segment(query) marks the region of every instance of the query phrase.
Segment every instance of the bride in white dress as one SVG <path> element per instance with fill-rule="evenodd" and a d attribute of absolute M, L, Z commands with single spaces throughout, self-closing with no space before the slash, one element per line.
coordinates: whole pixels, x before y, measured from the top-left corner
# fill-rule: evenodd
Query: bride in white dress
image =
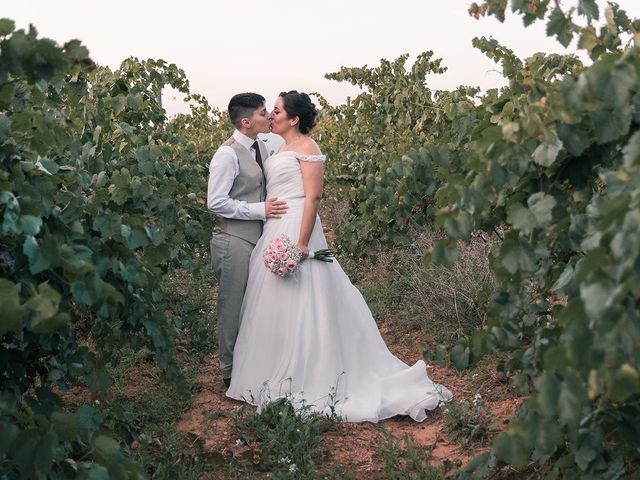
<path fill-rule="evenodd" d="M 263 263 L 262 252 L 275 237 L 285 234 L 296 243 L 305 258 L 310 251 L 328 248 L 317 211 L 321 194 L 325 157 L 308 134 L 315 122 L 316 110 L 308 95 L 293 91 L 280 94 L 271 116 L 272 130 L 286 140 L 280 151 L 264 162 L 268 198 L 275 197 L 288 203 L 288 211 L 282 218 L 268 219 L 251 257 L 249 278 L 242 308 L 240 331 L 234 350 L 232 380 L 226 396 L 262 407 L 270 401 L 286 398 L 298 409 L 337 414 L 344 420 L 354 422 L 367 421 L 374 422 L 397 415 L 408 415 L 419 422 L 426 418 L 426 410 L 431 410 L 452 397 L 450 390 L 428 379 L 425 363 L 421 360 L 410 367 L 394 356 L 385 345 L 365 300 L 348 278 L 336 260 L 332 263 L 304 260 L 295 274 L 282 278 L 271 273 Z"/>

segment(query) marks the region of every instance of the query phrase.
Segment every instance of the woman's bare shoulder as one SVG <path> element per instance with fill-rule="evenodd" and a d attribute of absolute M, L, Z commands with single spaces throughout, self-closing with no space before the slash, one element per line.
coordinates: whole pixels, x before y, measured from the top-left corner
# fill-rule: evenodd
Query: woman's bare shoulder
<path fill-rule="evenodd" d="M 322 153 L 319 147 L 315 141 L 311 137 L 307 137 L 302 140 L 296 146 L 296 152 L 302 155 L 321 155 Z"/>

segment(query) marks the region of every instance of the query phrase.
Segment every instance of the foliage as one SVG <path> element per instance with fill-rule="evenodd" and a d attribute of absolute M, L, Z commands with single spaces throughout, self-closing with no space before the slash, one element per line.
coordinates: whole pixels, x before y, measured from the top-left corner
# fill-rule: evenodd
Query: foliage
<path fill-rule="evenodd" d="M 333 176 L 350 183 L 350 224 L 342 229 L 342 242 L 353 252 L 366 252 L 365 242 L 377 237 L 405 243 L 413 230 L 432 222 L 448 236 L 434 246 L 426 257 L 439 263 L 453 264 L 458 257 L 458 244 L 480 231 L 500 237 L 489 258 L 498 291 L 492 299 L 486 327 L 451 349 L 451 361 L 462 369 L 499 348 L 510 353 L 503 367 L 523 393 L 532 393 L 505 434 L 496 435 L 491 453 L 473 460 L 462 478 L 479 478 L 506 463 L 520 468 L 528 465 L 555 478 L 618 478 L 640 453 L 640 329 L 637 267 L 640 257 L 638 205 L 640 150 L 640 52 L 635 45 L 640 24 L 612 3 L 605 8 L 600 29 L 595 28 L 601 12 L 594 1 L 579 1 L 576 9 L 562 10 L 559 1 L 511 1 L 511 6 L 526 22 L 546 21 L 548 33 L 567 46 L 575 36 L 594 61 L 586 67 L 572 55 L 535 55 L 523 61 L 493 39 L 475 38 L 474 45 L 500 64 L 509 86 L 480 95 L 473 89 L 427 93 L 424 81 L 428 67 L 412 78 L 403 69 L 403 56 L 395 63 L 382 61 L 380 69 L 345 69 L 331 77 L 368 87 L 351 105 L 332 111 L 336 133 L 327 138 L 328 150 L 345 162 Z M 496 0 L 472 6 L 471 14 L 504 16 L 508 1 Z M 413 120 L 428 111 L 424 133 Z M 396 109 L 391 118 L 384 107 L 387 97 Z M 396 133 L 394 122 L 407 120 Z M 413 99 L 409 106 L 402 103 L 404 97 Z"/>
<path fill-rule="evenodd" d="M 472 111 L 476 89 L 461 88 L 456 91 L 433 93 L 425 83 L 426 75 L 445 72 L 440 59 L 433 59 L 433 51 L 420 54 L 409 71 L 405 66 L 409 55 L 403 55 L 392 62 L 382 59 L 379 68 L 342 68 L 339 72 L 328 74 L 327 78 L 351 83 L 367 89 L 348 105 L 333 108 L 323 101 L 323 118 L 314 134 L 321 144 L 324 151 L 333 161 L 327 163 L 327 183 L 342 186 L 334 195 L 349 199 L 349 211 L 345 221 L 338 227 L 337 236 L 343 251 L 363 252 L 362 246 L 373 239 L 380 238 L 399 244 L 410 243 L 409 226 L 428 224 L 434 212 L 432 196 L 437 185 L 437 175 L 447 175 L 448 165 L 439 165 L 415 156 L 416 149 L 450 132 L 450 115 L 457 110 Z M 447 103 L 447 108 L 442 108 L 441 102 Z"/>
<path fill-rule="evenodd" d="M 157 307 L 162 298 L 160 279 L 173 265 L 194 266 L 190 259 L 192 246 L 205 243 L 206 210 L 192 199 L 192 192 L 203 190 L 202 168 L 188 160 L 193 149 L 175 125 L 167 125 L 165 113 L 156 101 L 164 84 L 188 93 L 188 83 L 180 69 L 163 61 L 127 59 L 116 72 L 94 66 L 82 44 L 74 40 L 60 47 L 50 40 L 38 38 L 36 29 L 14 31 L 14 22 L 4 19 L 0 21 L 0 253 L 0 399 L 0 471 L 4 478 L 69 477 L 90 478 L 140 478 L 143 472 L 123 456 L 116 441 L 101 433 L 99 416 L 92 407 L 82 406 L 74 413 L 63 412 L 56 392 L 84 382 L 96 395 L 111 383 L 104 367 L 118 346 L 129 344 L 134 350 L 147 345 L 167 378 L 179 379 L 172 353 L 173 328 Z"/>
<path fill-rule="evenodd" d="M 411 245 L 426 226 L 447 234 L 427 252 L 427 258 L 449 266 L 459 257 L 458 244 L 481 232 L 499 237 L 489 259 L 497 287 L 484 328 L 451 349 L 451 361 L 460 369 L 499 349 L 509 352 L 502 368 L 529 397 L 506 432 L 496 436 L 491 451 L 472 460 L 460 478 L 484 478 L 507 464 L 556 478 L 620 478 L 640 457 L 640 322 L 639 313 L 640 199 L 640 23 L 612 3 L 601 12 L 594 0 L 578 0 L 576 8 L 562 9 L 560 0 L 511 0 L 511 10 L 522 17 L 525 26 L 540 20 L 565 47 L 577 38 L 577 48 L 586 50 L 594 63 L 585 67 L 572 55 L 535 55 L 523 61 L 493 39 L 475 38 L 474 45 L 500 64 L 509 86 L 481 94 L 477 88 L 462 87 L 448 93 L 428 89 L 428 75 L 444 72 L 441 62 L 425 51 L 408 70 L 406 54 L 375 68 L 345 68 L 327 77 L 366 88 L 350 105 L 332 107 L 322 100 L 324 120 L 316 135 L 330 159 L 327 172 L 334 196 L 348 198 L 348 212 L 338 234 L 342 250 L 359 256 L 373 239 Z M 161 278 L 175 268 L 196 269 L 202 253 L 191 246 L 207 245 L 211 220 L 202 203 L 211 148 L 227 135 L 227 128 L 202 97 L 191 96 L 192 113 L 168 121 L 157 100 L 164 85 L 189 93 L 183 71 L 163 61 L 127 59 L 116 72 L 95 66 L 78 40 L 59 46 L 2 18 L 0 28 L 0 466 L 2 478 L 141 478 L 145 472 L 126 457 L 97 408 L 86 405 L 64 412 L 58 392 L 84 383 L 97 397 L 111 382 L 106 368 L 123 345 L 148 350 L 166 378 L 180 378 L 172 353 L 177 320 L 166 319 Z M 303 471 L 310 475 L 321 454 L 320 419 L 296 417 L 285 402 L 238 426 L 248 437 L 272 450 L 260 460 L 284 476 Z M 471 6 L 470 14 L 506 16 L 508 0 L 488 0 Z M 293 453 L 295 462 L 279 462 Z"/>
<path fill-rule="evenodd" d="M 595 61 L 590 67 L 569 69 L 560 77 L 546 75 L 543 68 L 527 68 L 504 48 L 498 56 L 492 42 L 478 41 L 478 46 L 488 50 L 502 65 L 511 85 L 483 104 L 489 114 L 477 126 L 468 149 L 468 174 L 460 181 L 451 180 L 440 189 L 456 193 L 448 197 L 437 218 L 452 238 L 467 238 L 473 229 L 502 230 L 505 238 L 492 254 L 491 265 L 500 289 L 494 297 L 490 324 L 467 344 L 457 345 L 451 357 L 461 368 L 497 347 L 511 351 L 504 369 L 515 375 L 515 382 L 532 394 L 506 433 L 496 436 L 492 453 L 497 460 L 521 467 L 530 462 L 556 476 L 567 478 L 617 478 L 625 471 L 625 462 L 637 457 L 640 445 L 640 374 L 637 275 L 633 266 L 638 260 L 637 206 L 634 202 L 638 186 L 638 149 L 640 52 L 634 47 L 619 52 L 620 41 L 611 41 L 610 35 L 638 26 L 637 22 L 628 23 L 623 12 L 610 5 L 605 12 L 607 20 L 591 53 Z M 581 2 L 577 13 L 592 21 L 597 10 L 586 9 L 591 2 Z M 548 31 L 556 29 L 557 9 L 547 19 Z M 488 456 L 477 474 L 496 461 Z M 455 227 L 468 224 L 468 232 Z"/>
<path fill-rule="evenodd" d="M 568 47 L 575 38 L 579 49 L 585 50 L 594 61 L 604 53 L 617 51 L 623 44 L 625 36 L 630 37 L 627 44 L 634 41 L 639 46 L 640 21 L 630 19 L 625 11 L 621 9 L 617 3 L 608 2 L 603 12 L 604 22 L 598 31 L 594 22 L 600 19 L 600 8 L 595 0 L 578 0 L 577 5 L 564 10 L 561 0 L 511 0 L 511 11 L 521 15 L 525 27 L 537 22 L 546 20 L 546 32 L 548 36 L 554 36 L 564 47 Z M 469 9 L 469 14 L 477 18 L 486 15 L 492 15 L 504 22 L 506 15 L 508 0 L 488 0 L 479 4 L 474 2 Z M 586 23 L 581 25 L 581 19 Z"/>
<path fill-rule="evenodd" d="M 169 145 L 173 147 L 172 163 L 178 168 L 184 168 L 189 173 L 188 184 L 193 187 L 188 196 L 191 200 L 197 200 L 200 205 L 204 205 L 206 201 L 207 184 L 209 164 L 213 153 L 232 133 L 233 129 L 231 123 L 226 120 L 218 109 L 211 107 L 206 98 L 198 94 L 191 94 L 186 96 L 185 100 L 190 106 L 190 114 L 178 114 L 166 122 L 165 130 L 170 140 Z M 211 231 L 213 216 L 198 217 L 206 232 Z"/>

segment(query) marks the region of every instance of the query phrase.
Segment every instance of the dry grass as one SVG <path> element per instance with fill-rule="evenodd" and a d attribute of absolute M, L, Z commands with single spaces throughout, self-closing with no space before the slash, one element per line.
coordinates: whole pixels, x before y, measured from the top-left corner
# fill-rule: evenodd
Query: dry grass
<path fill-rule="evenodd" d="M 494 242 L 478 235 L 467 244 L 459 243 L 459 260 L 451 267 L 424 263 L 422 254 L 432 247 L 437 237 L 431 232 L 426 232 L 418 236 L 413 247 L 389 266 L 390 277 L 395 285 L 393 289 L 401 294 L 405 320 L 412 326 L 425 330 L 446 333 L 446 337 L 456 338 L 469 335 L 475 330 L 484 326 L 488 301 L 494 290 L 495 285 L 488 263 L 488 255 Z"/>
<path fill-rule="evenodd" d="M 342 252 L 338 259 L 342 267 L 363 294 L 377 321 L 402 330 L 420 330 L 429 341 L 448 344 L 454 343 L 461 337 L 466 337 L 485 325 L 489 300 L 495 289 L 495 282 L 489 267 L 488 257 L 491 250 L 499 240 L 481 233 L 475 234 L 469 243 L 460 242 L 458 261 L 451 267 L 428 264 L 424 261 L 424 255 L 444 233 L 428 228 L 422 231 L 412 232 L 413 243 L 410 247 L 390 248 L 380 245 L 367 245 L 367 256 L 364 260 L 358 255 L 349 256 L 348 252 Z M 348 217 L 349 204 L 347 188 L 327 183 L 320 213 L 330 243 L 334 242 L 332 230 Z"/>
<path fill-rule="evenodd" d="M 362 292 L 378 322 L 391 324 L 404 330 L 419 330 L 436 343 L 454 343 L 458 338 L 468 336 L 485 324 L 488 302 L 494 291 L 495 283 L 488 264 L 488 255 L 496 240 L 476 235 L 468 244 L 460 243 L 458 261 L 451 267 L 429 264 L 424 261 L 424 253 L 430 249 L 438 238 L 438 234 L 431 231 L 424 231 L 415 237 L 413 244 L 409 247 L 378 252 L 365 260 L 339 259 L 344 269 Z"/>

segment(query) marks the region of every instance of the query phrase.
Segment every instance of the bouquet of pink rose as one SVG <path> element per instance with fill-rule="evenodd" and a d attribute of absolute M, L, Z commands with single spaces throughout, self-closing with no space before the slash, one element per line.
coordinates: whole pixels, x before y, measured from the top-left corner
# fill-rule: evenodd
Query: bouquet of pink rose
<path fill-rule="evenodd" d="M 298 268 L 301 262 L 302 257 L 302 253 L 292 241 L 285 235 L 281 235 L 270 242 L 263 252 L 263 260 L 266 267 L 273 273 L 281 277 L 285 277 L 294 273 Z M 327 249 L 323 249 L 314 252 L 310 252 L 308 258 L 328 262 L 333 262 L 333 254 L 331 250 Z"/>

